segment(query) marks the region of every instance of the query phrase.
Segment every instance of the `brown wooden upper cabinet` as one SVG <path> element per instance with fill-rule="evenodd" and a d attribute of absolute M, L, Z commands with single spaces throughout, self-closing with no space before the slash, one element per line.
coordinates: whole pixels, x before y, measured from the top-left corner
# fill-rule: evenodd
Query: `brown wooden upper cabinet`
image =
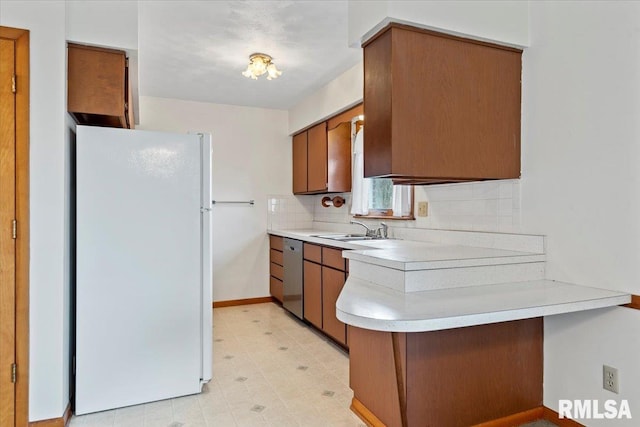
<path fill-rule="evenodd" d="M 520 174 L 521 50 L 452 36 L 398 24 L 391 24 L 364 44 L 364 110 L 365 116 L 364 163 L 365 177 L 393 177 L 398 182 L 423 184 L 474 180 L 518 178 Z"/>
<path fill-rule="evenodd" d="M 305 131 L 298 134 L 293 137 L 293 190 L 294 194 L 315 194 L 340 191 L 350 191 L 343 189 L 335 189 L 333 183 L 329 181 L 328 170 L 328 160 L 329 156 L 327 126 L 327 122 L 322 122 Z"/>
<path fill-rule="evenodd" d="M 293 160 L 293 194 L 319 194 L 351 191 L 351 118 L 363 113 L 361 104 L 293 136 L 292 146 Z"/>
<path fill-rule="evenodd" d="M 67 83 L 68 97 L 68 111 L 79 124 L 124 128 L 134 128 L 133 109 L 131 102 L 131 90 L 128 74 L 128 62 L 124 51 L 73 44 L 68 44 L 68 79 Z"/>

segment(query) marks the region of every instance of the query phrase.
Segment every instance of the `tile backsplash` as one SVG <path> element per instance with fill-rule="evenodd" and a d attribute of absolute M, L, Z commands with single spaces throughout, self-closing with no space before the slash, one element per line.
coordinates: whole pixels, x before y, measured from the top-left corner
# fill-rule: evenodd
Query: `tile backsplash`
<path fill-rule="evenodd" d="M 345 198 L 345 202 L 341 207 L 337 208 L 331 204 L 327 207 L 322 206 L 321 201 L 326 195 L 313 196 L 316 198 L 313 207 L 314 221 L 320 222 L 339 223 L 348 223 L 354 217 L 350 214 L 351 200 L 351 193 L 329 194 L 328 196 L 332 198 L 338 196 Z"/>
<path fill-rule="evenodd" d="M 439 229 L 503 232 L 520 232 L 520 180 L 499 180 L 414 187 L 416 202 L 428 201 L 428 217 L 416 217 L 416 221 L 407 222 L 408 227 Z"/>
<path fill-rule="evenodd" d="M 314 218 L 315 196 L 274 195 L 273 195 L 269 195 L 267 200 L 268 218 L 268 229 L 304 229 L 311 228 Z"/>
<path fill-rule="evenodd" d="M 520 180 L 499 180 L 424 186 L 415 186 L 415 199 L 416 205 L 414 212 L 417 216 L 417 202 L 428 201 L 428 217 L 416 217 L 416 221 L 390 221 L 389 225 L 395 227 L 516 233 L 520 232 Z M 280 229 L 296 229 L 311 228 L 314 222 L 346 224 L 353 218 L 350 214 L 351 193 L 342 193 L 346 203 L 339 208 L 333 206 L 323 207 L 320 202 L 325 195 L 296 196 L 290 195 L 270 195 L 268 201 L 269 228 Z"/>

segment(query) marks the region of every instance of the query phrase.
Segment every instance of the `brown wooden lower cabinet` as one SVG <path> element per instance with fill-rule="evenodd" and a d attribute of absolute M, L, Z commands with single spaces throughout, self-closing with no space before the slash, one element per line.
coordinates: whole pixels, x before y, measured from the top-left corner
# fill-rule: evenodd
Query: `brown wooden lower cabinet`
<path fill-rule="evenodd" d="M 324 266 L 322 268 L 322 311 L 323 325 L 322 330 L 343 345 L 347 345 L 346 336 L 346 325 L 337 319 L 336 314 L 336 303 L 339 295 L 345 283 L 346 277 L 345 272 Z"/>
<path fill-rule="evenodd" d="M 307 320 L 319 329 L 323 330 L 322 291 L 322 269 L 321 265 L 305 260 L 304 265 L 303 278 L 304 282 L 304 292 L 303 296 L 304 304 L 304 318 Z"/>
<path fill-rule="evenodd" d="M 270 235 L 269 237 L 270 243 L 270 295 L 282 304 L 283 298 L 283 279 L 284 275 L 283 260 L 283 237 Z"/>
<path fill-rule="evenodd" d="M 274 298 L 280 302 L 284 301 L 283 300 L 283 284 L 282 280 L 280 280 L 272 276 L 270 278 L 270 293 Z"/>
<path fill-rule="evenodd" d="M 357 411 L 361 404 L 381 422 L 388 427 L 417 426 L 460 427 L 473 425 L 505 417 L 542 406 L 543 366 L 543 318 L 522 320 L 439 331 L 415 333 L 395 333 L 367 330 L 349 326 L 350 372 L 350 385 L 354 392 L 354 410 L 366 418 L 366 411 Z"/>
<path fill-rule="evenodd" d="M 346 325 L 338 320 L 336 316 L 336 303 L 339 295 L 345 283 L 348 269 L 348 264 L 342 256 L 342 249 L 332 248 L 305 242 L 303 248 L 303 290 L 304 318 L 314 326 L 332 338 L 341 345 L 347 347 L 348 343 Z M 270 294 L 278 301 L 283 302 L 283 281 L 284 273 L 282 249 L 283 245 L 282 237 L 271 235 L 270 240 Z"/>
<path fill-rule="evenodd" d="M 347 347 L 346 325 L 336 318 L 336 305 L 337 299 L 345 283 L 347 264 L 342 256 L 342 249 L 328 247 L 310 243 L 304 243 L 303 249 L 304 261 L 303 267 L 304 307 L 304 318 L 344 347 Z"/>

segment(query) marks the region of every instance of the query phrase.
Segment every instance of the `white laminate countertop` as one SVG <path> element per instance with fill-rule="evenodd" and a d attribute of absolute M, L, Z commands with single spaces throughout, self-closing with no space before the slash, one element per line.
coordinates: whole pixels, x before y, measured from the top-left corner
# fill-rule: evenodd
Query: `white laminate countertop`
<path fill-rule="evenodd" d="M 406 293 L 394 290 L 355 278 L 349 277 L 337 301 L 337 318 L 347 324 L 366 329 L 393 332 L 424 332 L 531 318 L 586 310 L 626 304 L 631 301 L 631 296 L 626 293 L 594 288 L 547 280 L 454 288 Z"/>
<path fill-rule="evenodd" d="M 305 230 L 269 230 L 268 234 L 300 240 L 307 242 L 339 248 L 352 250 L 356 250 L 376 248 L 391 248 L 403 245 L 409 241 L 392 239 L 368 240 L 347 242 L 317 237 L 317 235 L 345 234 L 343 233 L 325 231 L 314 229 L 309 229 Z"/>
<path fill-rule="evenodd" d="M 318 237 L 315 235 L 341 234 L 317 230 L 269 230 L 269 234 L 350 250 L 343 253 L 344 257 L 350 259 L 402 271 L 409 271 L 435 269 L 469 267 L 485 265 L 498 265 L 545 261 L 545 254 L 498 249 L 418 241 L 389 239 L 346 242 Z"/>

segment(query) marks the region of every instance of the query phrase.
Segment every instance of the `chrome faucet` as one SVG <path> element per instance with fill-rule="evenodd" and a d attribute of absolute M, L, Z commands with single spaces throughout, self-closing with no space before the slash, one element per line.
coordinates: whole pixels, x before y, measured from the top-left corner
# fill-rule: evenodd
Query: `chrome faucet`
<path fill-rule="evenodd" d="M 388 239 L 388 225 L 383 222 L 380 223 L 380 227 L 374 230 L 370 228 L 365 224 L 359 221 L 351 220 L 350 223 L 359 225 L 365 228 L 366 232 L 365 235 L 368 237 Z"/>
<path fill-rule="evenodd" d="M 377 237 L 377 230 L 370 229 L 367 225 L 361 222 L 353 220 L 351 220 L 350 223 L 359 225 L 365 228 L 366 232 L 365 235 L 368 237 Z"/>

